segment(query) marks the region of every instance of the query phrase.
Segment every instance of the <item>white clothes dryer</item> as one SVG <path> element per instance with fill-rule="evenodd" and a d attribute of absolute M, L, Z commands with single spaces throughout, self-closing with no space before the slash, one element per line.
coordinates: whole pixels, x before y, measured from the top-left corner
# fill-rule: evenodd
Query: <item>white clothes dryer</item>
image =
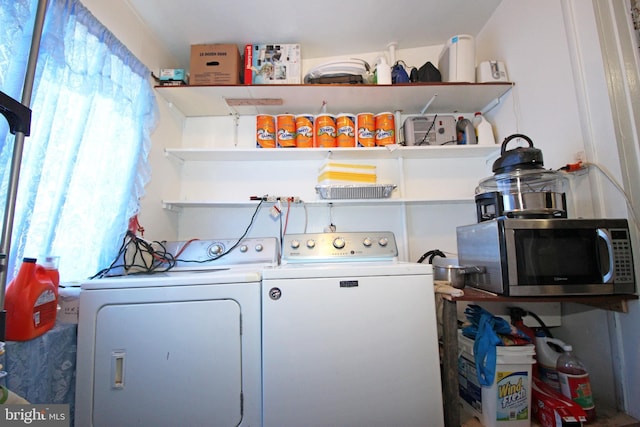
<path fill-rule="evenodd" d="M 270 239 L 246 239 L 227 259 L 195 265 L 181 264 L 172 272 L 106 278 L 83 283 L 80 295 L 75 417 L 76 425 L 85 427 L 140 426 L 168 427 L 183 426 L 261 426 L 260 284 L 262 267 L 266 264 L 277 263 L 277 240 Z M 196 241 L 182 257 L 205 259 L 214 253 L 222 253 L 229 241 Z"/>

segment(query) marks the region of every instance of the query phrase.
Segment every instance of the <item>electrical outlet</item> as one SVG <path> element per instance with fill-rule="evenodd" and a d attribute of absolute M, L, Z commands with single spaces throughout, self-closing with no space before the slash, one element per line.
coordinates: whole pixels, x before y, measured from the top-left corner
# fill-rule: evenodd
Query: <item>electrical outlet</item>
<path fill-rule="evenodd" d="M 263 199 L 267 202 L 275 202 L 279 201 L 287 203 L 286 202 L 288 201 L 292 203 L 299 203 L 301 202 L 300 197 L 296 196 L 282 196 L 266 195 Z"/>
<path fill-rule="evenodd" d="M 578 151 L 575 155 L 575 160 L 578 162 L 586 163 L 585 153 L 584 151 Z"/>

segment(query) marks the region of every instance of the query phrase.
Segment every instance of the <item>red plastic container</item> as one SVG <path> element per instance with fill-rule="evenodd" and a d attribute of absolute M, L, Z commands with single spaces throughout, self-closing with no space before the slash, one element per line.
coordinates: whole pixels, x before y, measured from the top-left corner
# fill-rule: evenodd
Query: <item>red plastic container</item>
<path fill-rule="evenodd" d="M 24 258 L 17 276 L 7 287 L 5 298 L 5 307 L 7 314 L 5 339 L 13 341 L 26 341 L 37 337 L 49 330 L 55 325 L 57 310 L 57 292 L 51 279 L 44 267 L 36 264 L 36 259 L 30 258 Z"/>

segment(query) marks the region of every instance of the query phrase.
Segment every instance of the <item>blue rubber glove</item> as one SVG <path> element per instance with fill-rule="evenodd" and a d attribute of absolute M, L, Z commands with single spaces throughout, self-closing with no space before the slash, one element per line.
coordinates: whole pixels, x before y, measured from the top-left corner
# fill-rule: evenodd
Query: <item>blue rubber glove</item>
<path fill-rule="evenodd" d="M 479 322 L 473 349 L 478 381 L 484 386 L 492 386 L 495 378 L 497 352 L 496 345 L 502 345 L 502 341 L 495 331 L 495 317 L 488 313 L 482 313 L 479 318 Z"/>

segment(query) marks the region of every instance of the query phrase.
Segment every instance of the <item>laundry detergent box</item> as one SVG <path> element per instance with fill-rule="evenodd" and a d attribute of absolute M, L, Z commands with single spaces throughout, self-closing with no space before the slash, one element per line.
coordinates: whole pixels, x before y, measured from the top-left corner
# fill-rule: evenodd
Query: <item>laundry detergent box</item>
<path fill-rule="evenodd" d="M 254 84 L 300 84 L 302 80 L 302 69 L 300 44 L 248 44 L 245 46 L 244 59 L 244 83 L 249 85 Z"/>
<path fill-rule="evenodd" d="M 532 366 L 534 362 L 535 349 L 534 345 L 510 346 L 496 346 L 497 353 L 494 380 L 491 386 L 482 385 L 478 379 L 474 355 L 474 341 L 466 337 L 459 331 L 458 340 L 459 355 L 458 362 L 459 396 L 463 408 L 480 420 L 484 427 L 530 427 L 531 423 L 532 371 Z"/>
<path fill-rule="evenodd" d="M 189 81 L 189 85 L 207 85 L 240 84 L 242 76 L 242 60 L 237 45 L 233 44 L 198 44 L 196 45 L 191 45 L 190 70 Z"/>

